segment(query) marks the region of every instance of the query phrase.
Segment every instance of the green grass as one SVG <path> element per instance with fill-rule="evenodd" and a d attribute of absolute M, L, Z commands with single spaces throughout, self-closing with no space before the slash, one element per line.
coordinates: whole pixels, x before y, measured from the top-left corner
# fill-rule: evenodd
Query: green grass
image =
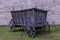
<path fill-rule="evenodd" d="M 34 38 L 29 37 L 23 32 L 22 31 L 18 32 L 11 32 L 9 31 L 9 27 L 7 26 L 0 26 L 0 40 L 60 40 L 60 26 L 51 26 L 51 32 L 49 32 L 51 33 L 47 32 L 41 35 L 36 35 L 36 37 Z M 18 27 L 17 29 L 19 29 Z"/>

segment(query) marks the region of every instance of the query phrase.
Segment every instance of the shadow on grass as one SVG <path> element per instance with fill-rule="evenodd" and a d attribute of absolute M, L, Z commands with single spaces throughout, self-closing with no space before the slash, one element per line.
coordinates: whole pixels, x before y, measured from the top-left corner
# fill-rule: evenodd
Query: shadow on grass
<path fill-rule="evenodd" d="M 21 30 L 15 30 L 15 32 L 24 32 L 24 29 L 19 29 Z"/>
<path fill-rule="evenodd" d="M 34 38 L 49 38 L 50 35 L 51 38 L 54 37 L 54 33 L 55 33 L 59 31 L 60 31 L 60 26 L 52 26 L 49 33 L 48 31 L 42 32 L 36 32 L 36 34 Z M 15 29 L 15 32 L 23 32 L 25 34 L 22 34 L 27 36 L 29 34 L 26 35 L 24 31 L 24 29 L 19 29 L 19 27 L 16 31 Z M 31 38 L 33 37 L 28 37 Z"/>

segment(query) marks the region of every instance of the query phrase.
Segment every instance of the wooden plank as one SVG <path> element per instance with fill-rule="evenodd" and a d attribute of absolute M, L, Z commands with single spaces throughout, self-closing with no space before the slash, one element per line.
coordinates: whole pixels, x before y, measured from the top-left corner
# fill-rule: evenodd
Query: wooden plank
<path fill-rule="evenodd" d="M 20 12 L 19 10 L 17 14 L 19 15 L 17 15 L 18 17 L 18 23 L 20 26 Z"/>
<path fill-rule="evenodd" d="M 24 26 L 26 26 L 26 14 L 24 10 L 23 18 Z"/>
<path fill-rule="evenodd" d="M 34 10 L 31 10 L 31 24 L 33 27 L 34 23 Z"/>
<path fill-rule="evenodd" d="M 26 16 L 27 12 L 26 10 L 25 12 L 25 17 L 26 27 L 27 25 L 27 14 Z"/>
<path fill-rule="evenodd" d="M 30 23 L 29 22 L 29 9 L 26 14 L 27 21 L 27 25 L 28 27 Z"/>
<path fill-rule="evenodd" d="M 20 18 L 21 20 L 20 21 L 22 26 L 22 16 L 20 12 Z"/>

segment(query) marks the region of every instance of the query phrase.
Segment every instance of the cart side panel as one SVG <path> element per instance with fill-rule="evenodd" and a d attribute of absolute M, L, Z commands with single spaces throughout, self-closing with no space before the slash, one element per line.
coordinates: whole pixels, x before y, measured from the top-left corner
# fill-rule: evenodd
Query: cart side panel
<path fill-rule="evenodd" d="M 37 10 L 35 10 L 35 26 L 42 26 L 42 15 L 41 11 Z"/>
<path fill-rule="evenodd" d="M 34 15 L 35 13 L 33 9 L 31 10 L 29 10 L 29 17 L 30 25 L 33 26 L 34 26 L 35 22 L 34 18 L 35 20 Z"/>
<path fill-rule="evenodd" d="M 39 10 L 35 10 L 35 26 L 44 26 L 45 24 L 47 13 L 47 12 Z"/>

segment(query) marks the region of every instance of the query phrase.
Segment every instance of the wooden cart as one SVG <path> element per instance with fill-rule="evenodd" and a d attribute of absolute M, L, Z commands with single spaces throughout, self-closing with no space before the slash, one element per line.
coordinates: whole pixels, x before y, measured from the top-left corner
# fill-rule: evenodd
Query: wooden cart
<path fill-rule="evenodd" d="M 28 9 L 16 11 L 11 11 L 12 17 L 12 18 L 9 24 L 11 32 L 12 31 L 16 30 L 15 29 L 15 27 L 23 27 L 25 32 L 29 34 L 30 36 L 34 37 L 36 34 L 36 32 L 39 28 L 41 31 L 41 29 L 45 30 L 46 24 L 47 24 L 50 31 L 50 27 L 47 21 L 46 22 L 47 14 L 48 11 L 35 8 L 30 8 L 32 9 Z"/>

